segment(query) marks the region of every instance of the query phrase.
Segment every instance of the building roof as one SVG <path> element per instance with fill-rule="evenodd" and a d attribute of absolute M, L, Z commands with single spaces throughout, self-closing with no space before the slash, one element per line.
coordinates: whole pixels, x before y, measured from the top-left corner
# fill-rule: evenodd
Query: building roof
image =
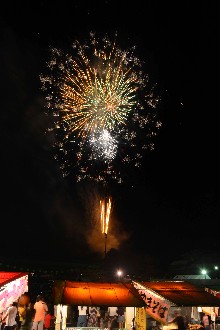
<path fill-rule="evenodd" d="M 0 271 L 0 288 L 5 285 L 19 278 L 28 274 L 27 272 L 23 273 L 24 272 L 4 272 Z"/>
<path fill-rule="evenodd" d="M 184 281 L 156 281 L 154 282 L 138 282 L 143 286 L 152 290 L 161 296 L 168 300 L 175 305 L 180 306 L 186 306 L 190 307 L 191 306 L 216 307 L 220 306 L 220 299 L 208 292 L 202 287 L 197 286 L 191 283 Z"/>
<path fill-rule="evenodd" d="M 84 306 L 112 306 L 119 307 L 117 306 L 132 307 L 142 307 L 146 305 L 146 304 L 141 297 L 138 292 L 131 283 L 110 283 L 82 282 L 60 281 L 55 281 L 53 289 L 53 298 L 55 304 L 62 304 Z"/>
<path fill-rule="evenodd" d="M 210 275 L 204 274 L 200 274 L 198 275 L 178 275 L 174 276 L 174 279 L 177 280 L 184 280 L 193 279 L 197 280 L 198 279 L 212 279 L 208 276 Z"/>

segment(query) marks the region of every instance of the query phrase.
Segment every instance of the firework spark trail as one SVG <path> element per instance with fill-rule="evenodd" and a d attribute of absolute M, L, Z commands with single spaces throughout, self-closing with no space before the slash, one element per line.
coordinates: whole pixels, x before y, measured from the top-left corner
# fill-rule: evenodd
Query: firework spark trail
<path fill-rule="evenodd" d="M 107 203 L 105 200 L 100 200 L 100 211 L 101 229 L 102 233 L 107 235 L 108 231 L 110 217 L 111 209 L 111 199 L 110 196 Z"/>
<path fill-rule="evenodd" d="M 73 55 L 64 53 L 60 50 L 53 48 L 51 59 L 48 64 L 50 74 L 40 76 L 43 91 L 48 92 L 46 97 L 48 114 L 53 116 L 53 124 L 49 131 L 54 131 L 56 137 L 55 148 L 57 152 L 55 158 L 60 162 L 64 177 L 75 168 L 77 181 L 88 178 L 98 181 L 105 181 L 108 176 L 120 182 L 121 178 L 121 170 L 118 170 L 116 164 L 124 164 L 131 163 L 138 167 L 141 163 L 143 149 L 154 149 L 152 140 L 161 124 L 157 119 L 156 113 L 152 110 L 156 108 L 159 98 L 155 97 L 151 87 L 147 92 L 148 78 L 143 72 L 141 62 L 134 54 L 134 48 L 125 51 L 116 46 L 116 42 L 112 42 L 106 37 L 99 42 L 91 32 L 89 43 L 81 44 L 77 41 L 73 44 Z"/>

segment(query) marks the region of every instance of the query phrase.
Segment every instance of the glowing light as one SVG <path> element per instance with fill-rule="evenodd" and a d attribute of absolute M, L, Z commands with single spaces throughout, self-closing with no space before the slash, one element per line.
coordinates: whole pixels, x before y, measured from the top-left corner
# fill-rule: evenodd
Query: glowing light
<path fill-rule="evenodd" d="M 122 50 L 117 46 L 116 41 L 111 42 L 107 36 L 100 41 L 91 32 L 89 41 L 82 44 L 76 40 L 73 44 L 72 53 L 67 53 L 55 48 L 51 48 L 51 58 L 48 63 L 49 74 L 40 75 L 42 90 L 46 92 L 47 112 L 53 118 L 52 126 L 48 128 L 48 133 L 54 134 L 54 145 L 56 152 L 55 157 L 59 162 L 64 176 L 74 171 L 77 181 L 88 178 L 98 181 L 105 181 L 108 176 L 120 182 L 122 181 L 122 167 L 131 164 L 136 167 L 140 167 L 144 150 L 152 150 L 154 146 L 152 139 L 161 125 L 157 118 L 155 111 L 159 98 L 154 96 L 154 87 L 150 86 L 148 75 L 144 74 L 141 62 L 135 54 L 135 46 L 128 50 Z"/>
<path fill-rule="evenodd" d="M 95 134 L 95 133 L 91 135 L 90 144 L 91 142 L 91 148 L 94 155 L 97 154 L 97 158 L 100 158 L 104 160 L 109 160 L 115 158 L 117 151 L 117 143 L 116 139 L 112 137 L 108 131 L 104 129 L 99 134 Z"/>
<path fill-rule="evenodd" d="M 205 279 L 206 279 L 207 271 L 208 270 L 202 269 L 201 272 L 201 274 L 203 274 Z"/>
<path fill-rule="evenodd" d="M 117 274 L 119 281 L 120 281 L 123 274 L 122 270 L 118 269 L 120 270 L 117 270 Z"/>
<path fill-rule="evenodd" d="M 110 196 L 107 203 L 105 200 L 101 200 L 100 202 L 101 214 L 100 212 L 101 216 L 100 218 L 101 224 L 101 229 L 102 233 L 107 235 L 108 231 L 110 217 L 112 202 Z"/>

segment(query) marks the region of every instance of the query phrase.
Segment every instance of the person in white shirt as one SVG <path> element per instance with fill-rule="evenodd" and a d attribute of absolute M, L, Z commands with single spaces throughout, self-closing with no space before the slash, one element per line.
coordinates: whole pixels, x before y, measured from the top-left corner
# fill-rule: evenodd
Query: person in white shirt
<path fill-rule="evenodd" d="M 211 329 L 214 330 L 216 329 L 216 321 L 217 315 L 215 311 L 215 310 L 214 306 L 212 309 L 211 316 Z"/>
<path fill-rule="evenodd" d="M 113 315 L 117 315 L 117 307 L 108 307 L 108 315 L 112 318 L 115 316 Z"/>
<path fill-rule="evenodd" d="M 3 322 L 5 321 L 5 325 L 4 329 L 7 330 L 14 330 L 17 324 L 15 318 L 16 320 L 17 310 L 18 312 L 17 304 L 18 306 L 17 302 L 13 302 L 8 308 L 6 312 L 6 313 L 2 319 L 2 323 Z"/>
<path fill-rule="evenodd" d="M 86 306 L 80 306 L 78 307 L 78 311 L 79 315 L 78 316 L 77 327 L 86 327 L 87 325 L 88 309 L 88 307 Z"/>

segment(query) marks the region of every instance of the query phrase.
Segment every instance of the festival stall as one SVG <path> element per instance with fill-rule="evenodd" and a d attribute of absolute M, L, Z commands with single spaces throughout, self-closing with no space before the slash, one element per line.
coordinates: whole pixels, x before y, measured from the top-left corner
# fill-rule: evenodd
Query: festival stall
<path fill-rule="evenodd" d="M 0 312 L 4 312 L 11 303 L 18 300 L 24 293 L 28 292 L 28 273 L 18 272 L 1 272 L 0 270 Z"/>
<path fill-rule="evenodd" d="M 201 320 L 201 313 L 205 313 L 210 314 L 213 309 L 217 310 L 220 305 L 220 299 L 209 292 L 204 288 L 185 281 L 157 281 L 153 282 L 133 282 L 133 284 L 146 303 L 145 311 L 147 315 L 140 318 L 136 317 L 136 321 L 137 329 L 145 329 L 150 327 L 146 323 L 151 323 L 164 330 L 176 329 L 174 324 L 167 325 L 172 318 L 175 311 L 183 316 L 190 328 L 192 321 L 197 329 Z M 143 315 L 143 310 L 141 312 Z"/>
<path fill-rule="evenodd" d="M 199 317 L 197 307 L 201 307 L 205 313 L 214 307 L 216 308 L 220 307 L 220 299 L 215 296 L 203 288 L 188 282 L 180 281 L 161 281 L 149 282 L 115 283 L 74 282 L 68 281 L 55 281 L 53 291 L 53 296 L 56 307 L 58 324 L 57 330 L 63 329 L 73 330 L 75 327 L 68 327 L 66 322 L 67 316 L 67 305 L 82 306 L 122 306 L 126 307 L 126 316 L 125 329 L 131 329 L 134 325 L 133 319 L 135 319 L 136 330 L 156 329 L 171 330 L 167 323 L 171 318 L 174 312 L 177 311 L 186 319 L 189 325 L 193 318 Z M 170 326 L 174 329 L 174 325 Z"/>
<path fill-rule="evenodd" d="M 71 326 L 68 327 L 67 320 L 68 316 L 67 309 L 67 305 L 82 306 L 98 306 L 117 307 L 121 306 L 125 307 L 126 321 L 127 328 L 131 328 L 134 320 L 136 311 L 135 308 L 139 307 L 143 308 L 146 304 L 138 292 L 131 283 L 112 283 L 82 282 L 60 281 L 55 281 L 53 288 L 53 296 L 56 314 L 56 329 L 75 329 Z"/>

